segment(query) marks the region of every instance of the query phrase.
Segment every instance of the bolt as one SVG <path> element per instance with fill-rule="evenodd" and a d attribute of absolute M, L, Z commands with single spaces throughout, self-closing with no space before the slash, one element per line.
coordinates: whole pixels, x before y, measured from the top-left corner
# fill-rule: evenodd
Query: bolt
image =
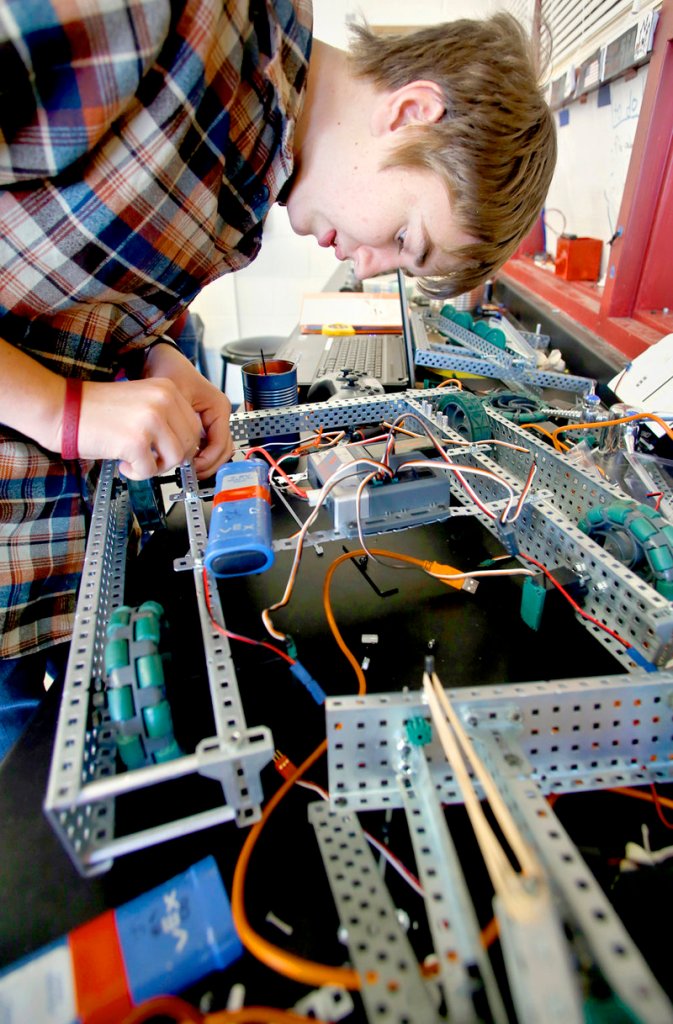
<path fill-rule="evenodd" d="M 337 931 L 337 937 L 339 942 L 347 946 L 349 937 L 348 929 L 344 926 L 340 926 Z"/>
<path fill-rule="evenodd" d="M 479 720 L 477 716 L 473 714 L 467 716 L 466 721 L 466 725 L 471 728 L 475 728 L 479 725 Z"/>
<path fill-rule="evenodd" d="M 518 767 L 521 763 L 520 758 L 516 755 L 512 753 L 508 753 L 504 755 L 504 760 L 506 764 L 512 767 Z"/>
<path fill-rule="evenodd" d="M 399 925 L 405 933 L 409 930 L 411 923 L 410 917 L 406 911 L 400 908 L 395 908 L 395 915 Z"/>

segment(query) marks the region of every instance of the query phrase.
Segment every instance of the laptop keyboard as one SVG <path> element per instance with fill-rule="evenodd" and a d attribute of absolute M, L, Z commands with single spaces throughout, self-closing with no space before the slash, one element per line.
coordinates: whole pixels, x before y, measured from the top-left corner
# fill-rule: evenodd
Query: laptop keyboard
<path fill-rule="evenodd" d="M 346 335 L 335 337 L 328 351 L 325 352 L 319 364 L 316 374 L 316 379 L 329 374 L 335 373 L 345 368 L 365 373 L 369 376 L 380 380 L 382 376 L 383 348 L 384 339 L 380 336 L 374 335 Z"/>

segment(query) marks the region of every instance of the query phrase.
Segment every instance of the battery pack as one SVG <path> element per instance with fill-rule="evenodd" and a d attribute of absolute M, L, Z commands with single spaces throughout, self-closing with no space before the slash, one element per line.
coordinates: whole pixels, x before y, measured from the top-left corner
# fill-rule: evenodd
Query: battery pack
<path fill-rule="evenodd" d="M 243 949 L 234 926 L 229 901 L 214 858 L 210 855 L 179 875 L 114 910 L 108 910 L 0 973 L 0 1020 L 6 1024 L 117 1024 L 127 1017 L 131 1008 L 154 996 L 178 993 L 213 972 L 222 970 L 242 955 Z"/>
<path fill-rule="evenodd" d="M 268 465 L 260 459 L 249 459 L 245 461 L 225 464 L 217 471 L 215 492 L 204 561 L 207 569 L 216 577 L 232 577 L 264 572 L 272 565 L 274 558 L 271 529 L 271 502 L 268 484 Z"/>

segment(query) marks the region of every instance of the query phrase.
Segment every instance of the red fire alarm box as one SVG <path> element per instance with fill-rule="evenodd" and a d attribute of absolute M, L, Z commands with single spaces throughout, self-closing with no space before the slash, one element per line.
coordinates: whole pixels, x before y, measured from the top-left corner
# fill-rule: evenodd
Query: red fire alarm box
<path fill-rule="evenodd" d="M 594 238 L 562 235 L 558 240 L 555 264 L 555 274 L 569 281 L 595 281 L 599 280 L 602 251 L 602 241 Z"/>

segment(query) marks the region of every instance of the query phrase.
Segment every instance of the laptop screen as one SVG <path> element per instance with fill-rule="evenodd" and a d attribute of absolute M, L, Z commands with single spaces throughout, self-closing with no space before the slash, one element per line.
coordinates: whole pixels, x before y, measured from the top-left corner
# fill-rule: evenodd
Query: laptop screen
<path fill-rule="evenodd" d="M 407 373 L 410 388 L 413 388 L 415 384 L 415 346 L 412 323 L 410 319 L 405 284 L 405 279 L 402 271 L 397 269 L 397 278 L 400 298 L 402 315 L 402 324 L 403 340 Z"/>

